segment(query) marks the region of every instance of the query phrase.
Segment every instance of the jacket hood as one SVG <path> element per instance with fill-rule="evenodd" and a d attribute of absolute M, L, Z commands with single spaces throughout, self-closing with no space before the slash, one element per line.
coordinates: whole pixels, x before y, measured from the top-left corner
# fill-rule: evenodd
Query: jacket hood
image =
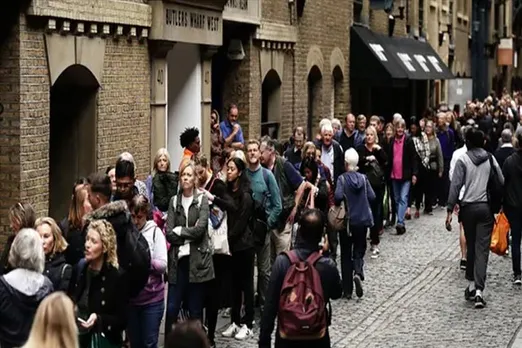
<path fill-rule="evenodd" d="M 489 159 L 489 155 L 487 151 L 481 148 L 476 148 L 474 149 L 468 150 L 467 154 L 471 160 L 474 165 L 477 166 L 481 164 Z"/>
<path fill-rule="evenodd" d="M 119 217 L 125 220 L 130 220 L 130 213 L 128 209 L 127 204 L 124 200 L 120 200 L 111 202 L 101 207 L 90 213 L 85 216 L 86 221 L 89 222 L 96 220 L 104 219 L 107 220 L 111 220 L 111 224 L 115 218 Z"/>
<path fill-rule="evenodd" d="M 140 231 L 140 233 L 144 234 L 145 233 L 149 232 L 153 232 L 156 227 L 157 229 L 157 224 L 152 220 L 148 220 Z"/>
<path fill-rule="evenodd" d="M 42 274 L 32 271 L 24 269 L 15 269 L 4 276 L 3 279 L 7 286 L 7 291 L 22 304 L 29 307 L 36 305 L 44 298 L 53 291 L 53 286 L 50 280 Z"/>
<path fill-rule="evenodd" d="M 349 172 L 344 176 L 346 181 L 346 185 L 351 189 L 356 192 L 359 191 L 364 188 L 365 183 L 366 179 L 365 176 L 357 172 Z"/>

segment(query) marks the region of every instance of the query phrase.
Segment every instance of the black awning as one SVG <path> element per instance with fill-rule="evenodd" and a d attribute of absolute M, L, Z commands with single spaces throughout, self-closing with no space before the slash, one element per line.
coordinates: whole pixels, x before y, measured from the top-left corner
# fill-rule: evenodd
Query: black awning
<path fill-rule="evenodd" d="M 356 74 L 352 77 L 366 79 L 378 79 L 379 73 L 381 78 L 421 80 L 440 80 L 453 79 L 454 76 L 430 45 L 429 43 L 410 38 L 405 38 L 391 37 L 373 32 L 365 27 L 353 26 L 351 32 L 351 51 L 350 55 L 351 69 L 351 74 Z M 376 65 L 382 66 L 378 69 Z M 365 51 L 364 55 L 361 51 Z"/>

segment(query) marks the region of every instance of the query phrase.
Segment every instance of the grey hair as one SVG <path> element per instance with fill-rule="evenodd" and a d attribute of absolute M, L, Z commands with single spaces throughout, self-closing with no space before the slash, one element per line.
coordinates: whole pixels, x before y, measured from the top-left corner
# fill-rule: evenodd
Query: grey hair
<path fill-rule="evenodd" d="M 8 262 L 12 267 L 34 271 L 41 274 L 44 270 L 45 266 L 45 257 L 42 240 L 38 232 L 31 228 L 24 228 L 18 232 L 13 242 L 9 252 Z"/>
<path fill-rule="evenodd" d="M 335 127 L 336 126 L 341 128 L 342 126 L 341 121 L 339 119 L 335 118 L 331 120 L 332 127 Z"/>
<path fill-rule="evenodd" d="M 327 124 L 332 124 L 332 121 L 331 120 L 327 118 L 324 118 L 320 121 L 319 126 L 319 127 L 322 131 L 323 126 Z"/>
<path fill-rule="evenodd" d="M 332 132 L 333 134 L 333 130 L 334 131 L 331 123 L 327 123 L 323 125 L 322 124 L 321 130 L 321 134 L 325 132 Z"/>
<path fill-rule="evenodd" d="M 118 157 L 117 161 L 122 160 L 124 160 L 133 163 L 135 167 L 135 163 L 134 158 L 132 154 L 128 152 L 122 152 Z"/>

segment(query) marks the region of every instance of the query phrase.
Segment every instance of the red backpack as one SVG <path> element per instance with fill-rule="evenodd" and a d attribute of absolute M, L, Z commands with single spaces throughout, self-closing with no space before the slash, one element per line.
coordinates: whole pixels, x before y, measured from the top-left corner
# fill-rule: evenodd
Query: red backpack
<path fill-rule="evenodd" d="M 295 251 L 284 252 L 292 263 L 286 274 L 281 291 L 280 297 L 278 318 L 280 338 L 291 340 L 316 340 L 325 337 L 328 324 L 328 317 L 320 275 L 315 266 L 316 262 L 323 256 L 318 252 L 313 252 L 306 261 L 300 260 Z"/>

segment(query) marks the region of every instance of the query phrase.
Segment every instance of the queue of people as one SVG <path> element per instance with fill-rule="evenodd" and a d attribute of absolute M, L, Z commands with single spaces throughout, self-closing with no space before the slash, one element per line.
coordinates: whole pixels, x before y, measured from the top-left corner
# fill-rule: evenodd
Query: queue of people
<path fill-rule="evenodd" d="M 55 310 L 63 312 L 63 332 L 55 333 L 61 338 L 42 339 L 51 346 L 55 339 L 71 342 L 67 347 L 158 347 L 163 315 L 168 346 L 187 329 L 194 341 L 203 334 L 209 347 L 216 347 L 216 335 L 241 340 L 254 338 L 255 308 L 261 309 L 259 347 L 270 347 L 272 332 L 276 328 L 276 347 L 292 347 L 302 343 L 301 335 L 315 347 L 329 347 L 330 299 L 364 297 L 365 261 L 368 239 L 371 259 L 381 256 L 380 238 L 387 227 L 394 227 L 397 235 L 406 234 L 408 220 L 431 214 L 437 207 L 446 208 L 448 226 L 457 211 L 461 228 L 461 266 L 470 282 L 464 293 L 479 308 L 483 308 L 486 271 L 495 212 L 490 193 L 493 175 L 499 188 L 505 187 L 504 210 L 511 224 L 514 283 L 520 286 L 520 239 L 522 224 L 517 213 L 522 204 L 515 195 L 522 191 L 519 146 L 522 142 L 522 132 L 511 129 L 521 124 L 516 108 L 511 108 L 508 95 L 498 101 L 490 97 L 483 103 L 468 103 L 463 112 L 429 111 L 421 118 L 412 117 L 408 122 L 398 113 L 389 124 L 382 117 L 347 114 L 344 125 L 338 119 L 323 119 L 314 138 L 309 140 L 303 127 L 296 127 L 285 145 L 267 136 L 245 141 L 238 121 L 238 106 L 230 105 L 226 119 L 219 123 L 219 114 L 214 109 L 211 119 L 212 158 L 202 155 L 198 128 L 188 128 L 179 136 L 184 151 L 176 172 L 167 149 L 159 149 L 154 159 L 152 173 L 143 181 L 137 179 L 135 158 L 126 151 L 104 173 L 94 173 L 73 183 L 69 214 L 58 222 L 49 217 L 38 217 L 28 202 L 16 203 L 8 213 L 12 231 L 0 259 L 0 296 L 4 298 L 0 313 L 16 313 L 0 324 L 0 347 L 33 347 L 48 323 L 43 319 Z M 303 276 L 318 302 L 313 305 L 301 295 L 292 275 L 303 271 L 298 265 L 307 260 L 313 267 Z M 216 332 L 219 313 L 231 319 L 224 332 Z M 291 308 L 294 301 L 312 314 L 303 319 Z M 71 320 L 71 305 L 75 308 L 73 324 L 64 321 Z"/>

